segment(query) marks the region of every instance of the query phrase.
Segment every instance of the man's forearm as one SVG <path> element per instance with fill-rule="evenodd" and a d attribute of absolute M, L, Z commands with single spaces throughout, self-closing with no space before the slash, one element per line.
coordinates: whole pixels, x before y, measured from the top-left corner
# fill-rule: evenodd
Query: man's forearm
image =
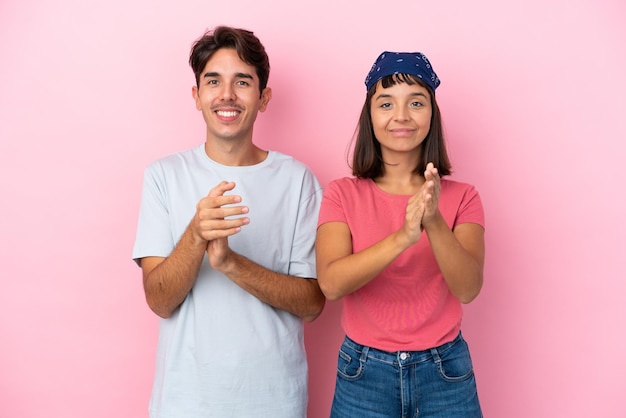
<path fill-rule="evenodd" d="M 180 306 L 195 283 L 206 249 L 206 242 L 194 235 L 188 227 L 172 252 L 167 258 L 149 257 L 142 260 L 144 287 L 147 303 L 154 312 L 161 317 L 166 318 L 170 317 L 176 309 Z"/>
<path fill-rule="evenodd" d="M 322 311 L 325 303 L 325 299 L 318 285 L 317 280 L 291 276 L 274 272 L 259 265 L 235 252 L 231 252 L 228 257 L 228 261 L 224 266 L 222 272 L 238 285 L 248 292 L 264 302 L 278 309 L 287 311 L 306 321 L 313 321 Z"/>

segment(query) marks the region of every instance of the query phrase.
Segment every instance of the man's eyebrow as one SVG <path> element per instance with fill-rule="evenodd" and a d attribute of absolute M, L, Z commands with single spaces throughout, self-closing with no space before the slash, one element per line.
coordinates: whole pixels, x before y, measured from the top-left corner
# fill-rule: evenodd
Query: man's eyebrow
<path fill-rule="evenodd" d="M 235 76 L 237 78 L 253 79 L 252 75 L 247 73 L 236 73 Z M 221 75 L 217 72 L 208 72 L 203 75 L 203 78 L 209 78 L 218 77 Z"/>

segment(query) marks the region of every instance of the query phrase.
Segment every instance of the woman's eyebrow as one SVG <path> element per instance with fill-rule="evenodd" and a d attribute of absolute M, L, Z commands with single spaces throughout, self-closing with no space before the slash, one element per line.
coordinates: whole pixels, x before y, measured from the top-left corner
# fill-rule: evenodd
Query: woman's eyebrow
<path fill-rule="evenodd" d="M 375 96 L 374 100 L 390 98 L 390 97 L 394 97 L 390 94 L 384 93 L 378 94 L 380 95 Z M 426 94 L 425 94 L 421 92 L 414 92 L 409 95 L 412 97 L 420 97 L 427 98 Z"/>

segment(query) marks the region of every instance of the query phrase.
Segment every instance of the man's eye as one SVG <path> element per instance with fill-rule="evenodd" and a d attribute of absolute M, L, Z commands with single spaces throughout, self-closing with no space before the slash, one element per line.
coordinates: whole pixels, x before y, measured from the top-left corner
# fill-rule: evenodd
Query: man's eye
<path fill-rule="evenodd" d="M 217 84 L 217 80 L 209 80 L 208 79 L 207 84 L 212 85 L 213 85 Z"/>
<path fill-rule="evenodd" d="M 243 80 L 239 80 L 237 83 L 237 85 L 244 86 L 248 86 L 249 84 L 248 82 Z"/>

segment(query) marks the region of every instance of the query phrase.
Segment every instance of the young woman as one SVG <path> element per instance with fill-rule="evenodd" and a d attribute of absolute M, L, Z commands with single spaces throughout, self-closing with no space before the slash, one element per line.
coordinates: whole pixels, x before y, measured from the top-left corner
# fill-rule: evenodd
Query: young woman
<path fill-rule="evenodd" d="M 455 417 L 482 417 L 470 355 L 461 333 L 462 303 L 469 303 L 477 296 L 482 286 L 484 257 L 484 213 L 478 192 L 471 185 L 442 178 L 452 172 L 444 142 L 441 118 L 434 93 L 440 82 L 428 59 L 421 53 L 382 52 L 366 78 L 367 95 L 358 124 L 352 167 L 353 176 L 332 181 L 325 190 L 318 225 L 316 246 L 318 282 L 328 300 L 343 299 L 342 325 L 346 335 L 339 352 L 336 384 L 331 417 Z"/>

